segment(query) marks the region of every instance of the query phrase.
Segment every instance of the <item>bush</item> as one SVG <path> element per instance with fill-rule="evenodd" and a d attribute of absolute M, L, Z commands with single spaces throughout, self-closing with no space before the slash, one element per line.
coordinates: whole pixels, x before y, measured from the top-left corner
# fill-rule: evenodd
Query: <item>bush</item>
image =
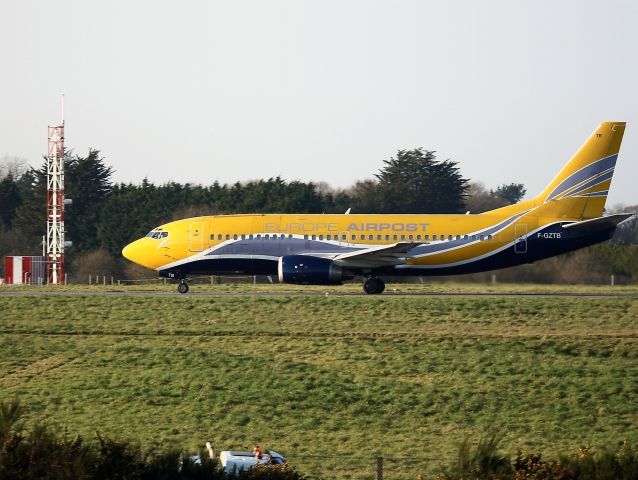
<path fill-rule="evenodd" d="M 438 480 L 586 480 L 638 480 L 638 448 L 633 447 L 627 442 L 616 452 L 607 451 L 597 452 L 592 447 L 582 447 L 572 454 L 560 457 L 556 460 L 543 461 L 540 454 L 523 455 L 519 453 L 512 464 L 509 459 L 498 452 L 498 446 L 502 437 L 493 434 L 480 440 L 475 448 L 471 448 L 467 440 L 463 441 L 459 447 L 457 458 L 437 476 Z"/>
<path fill-rule="evenodd" d="M 103 480 L 124 479 L 147 480 L 162 479 L 166 480 L 195 479 L 222 480 L 227 477 L 216 461 L 208 459 L 206 455 L 201 454 L 202 464 L 194 464 L 178 450 L 170 449 L 158 455 L 153 455 L 143 451 L 139 446 L 123 441 L 105 439 L 98 432 L 97 443 L 87 443 L 80 437 L 70 438 L 65 435 L 59 435 L 53 428 L 43 425 L 36 425 L 27 433 L 22 426 L 22 420 L 25 410 L 18 400 L 0 402 L 0 479 L 34 479 L 41 478 L 67 480 Z M 295 477 L 276 477 L 286 479 Z"/>
<path fill-rule="evenodd" d="M 276 465 L 259 464 L 250 469 L 241 471 L 237 477 L 238 480 L 306 480 L 305 476 L 295 470 L 295 468 L 288 464 Z"/>
<path fill-rule="evenodd" d="M 473 450 L 466 438 L 459 446 L 458 454 L 453 464 L 436 477 L 440 480 L 474 479 L 497 480 L 508 480 L 514 478 L 514 470 L 508 457 L 504 456 L 498 452 L 498 445 L 503 437 L 494 433 L 479 440 L 478 444 Z"/>

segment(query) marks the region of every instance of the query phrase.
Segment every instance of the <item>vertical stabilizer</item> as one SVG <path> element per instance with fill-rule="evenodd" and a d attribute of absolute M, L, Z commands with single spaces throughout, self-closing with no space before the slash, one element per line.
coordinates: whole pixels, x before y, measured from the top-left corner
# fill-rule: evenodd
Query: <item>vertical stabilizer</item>
<path fill-rule="evenodd" d="M 584 219 L 593 218 L 602 216 L 625 128 L 625 122 L 603 122 L 552 181 L 534 201 L 538 209 L 538 216 L 557 218 Z"/>

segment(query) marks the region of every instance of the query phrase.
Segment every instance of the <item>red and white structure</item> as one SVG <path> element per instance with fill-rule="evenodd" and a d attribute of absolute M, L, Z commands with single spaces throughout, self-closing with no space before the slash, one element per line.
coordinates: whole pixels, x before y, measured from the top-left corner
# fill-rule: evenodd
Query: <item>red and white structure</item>
<path fill-rule="evenodd" d="M 46 275 L 47 273 L 45 257 L 41 256 L 7 256 L 5 259 L 5 283 L 12 285 L 42 285 L 46 283 Z"/>
<path fill-rule="evenodd" d="M 47 205 L 46 254 L 48 283 L 59 285 L 64 282 L 64 249 L 65 245 L 64 232 L 64 144 L 64 119 L 61 124 L 48 127 L 47 181 Z"/>

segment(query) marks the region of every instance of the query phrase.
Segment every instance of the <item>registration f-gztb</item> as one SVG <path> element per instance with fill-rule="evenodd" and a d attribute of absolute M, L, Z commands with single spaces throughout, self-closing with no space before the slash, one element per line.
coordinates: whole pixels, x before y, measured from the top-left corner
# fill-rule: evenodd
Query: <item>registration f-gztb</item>
<path fill-rule="evenodd" d="M 161 277 L 181 280 L 177 290 L 183 294 L 189 290 L 185 279 L 191 275 L 265 274 L 278 276 L 280 282 L 314 285 L 337 285 L 356 276 L 365 277 L 364 290 L 370 294 L 382 293 L 385 287 L 382 278 L 388 276 L 416 275 L 420 276 L 461 274 L 498 269 L 536 261 L 608 240 L 619 223 L 629 218 L 631 213 L 602 216 L 625 128 L 625 122 L 603 122 L 542 192 L 534 198 L 481 214 L 390 215 L 325 214 L 313 215 L 273 214 L 222 215 L 183 219 L 160 226 L 124 248 L 123 255 L 131 261 L 158 272 Z"/>

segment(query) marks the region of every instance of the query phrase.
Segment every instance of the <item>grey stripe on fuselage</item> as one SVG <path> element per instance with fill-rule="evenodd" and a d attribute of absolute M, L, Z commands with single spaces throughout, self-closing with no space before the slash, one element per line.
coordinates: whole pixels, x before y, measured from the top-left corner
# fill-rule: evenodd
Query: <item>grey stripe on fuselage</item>
<path fill-rule="evenodd" d="M 279 237 L 275 239 L 253 238 L 233 241 L 207 252 L 206 255 L 236 255 L 240 254 L 247 255 L 255 254 L 266 255 L 276 257 L 287 255 L 314 253 L 323 253 L 327 254 L 332 253 L 338 254 L 351 252 L 365 249 L 366 247 L 357 247 L 343 243 L 328 241 L 313 240 L 294 237 L 291 239 L 287 236 L 283 238 Z"/>

